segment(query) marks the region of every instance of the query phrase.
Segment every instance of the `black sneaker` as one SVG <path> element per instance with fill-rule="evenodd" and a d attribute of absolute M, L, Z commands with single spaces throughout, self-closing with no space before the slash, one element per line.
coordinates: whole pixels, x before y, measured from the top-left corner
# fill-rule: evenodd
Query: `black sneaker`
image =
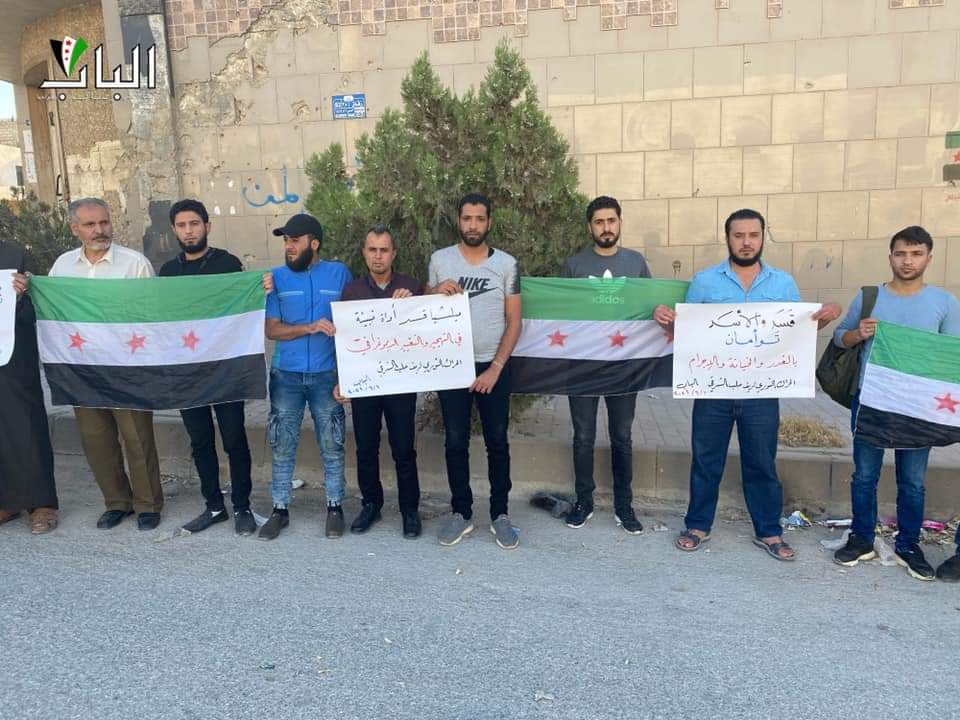
<path fill-rule="evenodd" d="M 380 508 L 371 503 L 364 503 L 359 514 L 351 525 L 350 530 L 352 533 L 361 534 L 365 532 L 376 522 L 381 519 L 381 513 Z"/>
<path fill-rule="evenodd" d="M 418 511 L 405 511 L 401 513 L 402 521 L 403 537 L 409 539 L 414 539 L 420 536 L 422 529 L 422 524 Z"/>
<path fill-rule="evenodd" d="M 260 528 L 258 536 L 260 540 L 272 540 L 278 537 L 282 529 L 286 528 L 289 524 L 289 515 L 287 511 L 275 508 L 266 523 Z"/>
<path fill-rule="evenodd" d="M 572 509 L 566 515 L 565 521 L 567 526 L 573 528 L 581 528 L 593 515 L 594 510 L 592 502 L 585 502 L 577 501 Z"/>
<path fill-rule="evenodd" d="M 256 521 L 251 510 L 248 508 L 239 511 L 235 511 L 235 533 L 241 536 L 246 536 L 254 534 L 257 530 Z"/>
<path fill-rule="evenodd" d="M 626 507 L 615 511 L 614 517 L 616 522 L 626 533 L 634 535 L 639 535 L 643 533 L 643 525 L 636 517 L 632 507 Z"/>
<path fill-rule="evenodd" d="M 897 558 L 897 563 L 907 568 L 908 573 L 917 580 L 932 581 L 935 579 L 935 573 L 933 568 L 926 560 L 919 545 L 913 545 L 908 551 L 895 551 Z"/>
<path fill-rule="evenodd" d="M 942 563 L 938 568 L 936 574 L 937 578 L 943 581 L 950 582 L 960 582 L 960 549 L 958 552 Z"/>
<path fill-rule="evenodd" d="M 834 556 L 834 563 L 848 567 L 852 567 L 857 565 L 861 560 L 865 561 L 874 559 L 877 555 L 873 544 L 861 537 L 851 532 L 845 546 L 835 551 Z"/>
<path fill-rule="evenodd" d="M 345 525 L 342 508 L 339 504 L 334 506 L 328 506 L 328 510 L 325 527 L 325 536 L 328 538 L 337 538 L 342 537 Z"/>
<path fill-rule="evenodd" d="M 192 520 L 182 526 L 183 529 L 191 533 L 197 533 L 207 529 L 217 523 L 224 522 L 229 519 L 229 515 L 225 509 L 221 509 L 215 513 L 209 509 L 205 509 L 202 513 Z"/>

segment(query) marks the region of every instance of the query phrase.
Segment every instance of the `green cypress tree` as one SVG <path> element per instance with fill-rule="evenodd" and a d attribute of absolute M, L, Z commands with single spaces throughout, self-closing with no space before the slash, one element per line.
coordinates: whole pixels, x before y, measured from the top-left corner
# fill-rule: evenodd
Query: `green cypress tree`
<path fill-rule="evenodd" d="M 366 271 L 358 250 L 366 227 L 382 221 L 391 227 L 400 245 L 397 269 L 424 280 L 431 252 L 457 242 L 456 209 L 459 198 L 467 192 L 484 192 L 494 201 L 493 226 L 488 242 L 516 256 L 525 275 L 554 275 L 565 258 L 586 244 L 583 215 L 586 200 L 577 190 L 577 167 L 568 154 L 568 146 L 541 109 L 529 73 L 520 54 L 502 42 L 480 88 L 457 98 L 445 87 L 423 53 L 402 83 L 403 111 L 386 110 L 371 136 L 363 135 L 357 143 L 357 172 L 350 178 L 344 165 L 342 146 L 334 144 L 306 164 L 312 187 L 305 206 L 325 227 L 325 255 L 345 261 L 356 274 Z"/>

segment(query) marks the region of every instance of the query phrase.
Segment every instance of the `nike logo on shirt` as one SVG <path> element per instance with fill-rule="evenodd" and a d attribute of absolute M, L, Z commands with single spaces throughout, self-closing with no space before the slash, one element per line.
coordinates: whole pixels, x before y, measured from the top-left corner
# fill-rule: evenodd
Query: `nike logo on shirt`
<path fill-rule="evenodd" d="M 488 287 L 490 280 L 489 278 L 461 277 L 458 284 L 468 293 L 470 299 L 496 289 L 496 287 Z"/>

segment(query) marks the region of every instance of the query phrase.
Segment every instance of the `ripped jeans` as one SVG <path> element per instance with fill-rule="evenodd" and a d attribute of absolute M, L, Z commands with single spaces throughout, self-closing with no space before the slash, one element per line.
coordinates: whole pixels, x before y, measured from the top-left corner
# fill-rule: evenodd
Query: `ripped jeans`
<path fill-rule="evenodd" d="M 345 484 L 344 470 L 345 456 L 344 451 L 345 413 L 343 407 L 333 398 L 332 391 L 337 382 L 337 372 L 301 373 L 271 369 L 269 387 L 271 407 L 268 422 L 268 437 L 272 450 L 272 497 L 274 508 L 288 508 L 290 501 L 293 475 L 305 404 L 309 406 L 324 466 L 325 493 L 328 505 L 339 505 L 343 499 Z"/>

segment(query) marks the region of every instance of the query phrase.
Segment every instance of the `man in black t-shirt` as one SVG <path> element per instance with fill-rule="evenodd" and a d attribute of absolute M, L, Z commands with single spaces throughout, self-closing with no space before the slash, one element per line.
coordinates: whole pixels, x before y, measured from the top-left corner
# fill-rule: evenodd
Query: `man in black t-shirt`
<path fill-rule="evenodd" d="M 235 517 L 235 531 L 241 535 L 251 535 L 258 529 L 250 508 L 251 478 L 251 456 L 245 430 L 243 401 L 180 410 L 181 416 L 191 441 L 192 454 L 201 482 L 201 490 L 206 503 L 206 510 L 182 527 L 191 532 L 199 532 L 229 518 L 219 483 L 219 461 L 217 456 L 213 418 L 215 412 L 225 452 L 229 460 L 231 487 L 231 499 Z M 199 201 L 187 199 L 176 202 L 170 209 L 170 220 L 182 251 L 178 256 L 164 264 L 159 273 L 160 277 L 238 272 L 244 270 L 241 261 L 225 250 L 208 246 L 207 239 L 210 229 L 209 217 L 205 206 Z"/>
<path fill-rule="evenodd" d="M 642 253 L 620 246 L 622 207 L 614 197 L 600 196 L 591 201 L 586 210 L 587 229 L 591 236 L 592 245 L 566 260 L 561 271 L 561 277 L 629 278 L 650 278 L 650 270 Z M 611 451 L 615 521 L 625 532 L 636 535 L 642 533 L 643 527 L 632 508 L 632 471 L 633 457 L 631 433 L 635 414 L 637 392 L 602 396 L 606 405 Z M 593 514 L 594 470 L 594 454 L 597 418 L 600 397 L 572 396 L 568 397 L 574 433 L 573 446 L 576 504 L 566 517 L 567 527 L 581 528 Z"/>

